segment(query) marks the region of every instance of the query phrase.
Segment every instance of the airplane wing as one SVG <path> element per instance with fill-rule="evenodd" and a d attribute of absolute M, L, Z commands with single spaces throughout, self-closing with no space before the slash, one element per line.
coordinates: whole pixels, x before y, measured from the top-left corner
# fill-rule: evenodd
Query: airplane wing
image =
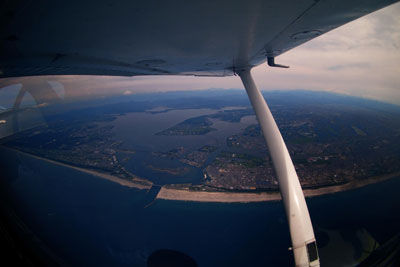
<path fill-rule="evenodd" d="M 303 43 L 355 19 L 396 2 L 396 0 L 355 0 L 351 1 L 337 0 L 256 0 L 240 1 L 236 0 L 190 1 L 182 0 L 160 1 L 155 0 L 137 1 L 128 0 L 116 1 L 100 0 L 68 1 L 46 0 L 33 1 L 25 0 L 3 1 L 0 5 L 0 78 L 20 76 L 66 74 L 83 74 L 129 76 L 140 75 L 190 75 L 227 76 L 235 74 L 236 70 L 256 66 L 285 52 Z"/>

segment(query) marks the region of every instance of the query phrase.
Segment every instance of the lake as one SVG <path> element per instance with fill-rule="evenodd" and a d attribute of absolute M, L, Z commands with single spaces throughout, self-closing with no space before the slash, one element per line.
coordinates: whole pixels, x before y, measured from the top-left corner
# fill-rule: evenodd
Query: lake
<path fill-rule="evenodd" d="M 118 116 L 114 121 L 102 124 L 112 125 L 115 136 L 115 140 L 122 142 L 122 148 L 134 150 L 135 154 L 130 154 L 127 163 L 123 159 L 123 155 L 119 157 L 119 161 L 123 164 L 126 169 L 139 176 L 150 180 L 159 185 L 178 183 L 190 183 L 197 184 L 202 182 L 204 175 L 201 169 L 189 166 L 176 160 L 166 159 L 154 156 L 152 152 L 165 152 L 178 147 L 183 147 L 188 150 L 196 150 L 206 145 L 211 145 L 219 147 L 223 149 L 226 148 L 226 138 L 231 135 L 239 133 L 244 130 L 247 126 L 257 123 L 255 116 L 245 116 L 238 122 L 229 122 L 216 119 L 212 119 L 213 123 L 211 127 L 217 129 L 204 135 L 169 136 L 156 134 L 181 122 L 187 119 L 200 116 L 214 114 L 222 110 L 244 109 L 239 106 L 237 107 L 227 107 L 220 109 L 182 109 L 170 110 L 166 112 L 161 112 L 157 109 L 159 113 L 143 112 L 128 113 L 122 116 Z M 181 175 L 173 175 L 166 172 L 162 172 L 149 168 L 148 165 L 160 168 L 174 168 L 185 167 L 190 170 Z"/>

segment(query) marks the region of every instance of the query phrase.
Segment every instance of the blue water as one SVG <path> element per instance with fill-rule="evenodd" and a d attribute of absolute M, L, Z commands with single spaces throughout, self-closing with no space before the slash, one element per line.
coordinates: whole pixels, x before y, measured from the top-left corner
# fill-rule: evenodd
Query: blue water
<path fill-rule="evenodd" d="M 288 249 L 290 240 L 283 207 L 281 202 L 256 203 L 245 204 L 199 203 L 158 200 L 146 207 L 151 201 L 154 194 L 130 188 L 71 169 L 28 157 L 11 155 L 9 151 L 0 149 L 2 164 L 7 164 L 7 172 L 3 172 L 2 196 L 7 200 L 30 229 L 56 254 L 70 264 L 107 266 L 116 265 L 145 266 L 147 257 L 156 249 L 174 249 L 190 255 L 201 266 L 287 266 L 291 264 Z M 344 237 L 351 237 L 355 230 L 364 228 L 379 241 L 384 240 L 398 232 L 400 203 L 400 177 L 391 180 L 359 189 L 340 193 L 312 198 L 307 200 L 315 230 L 339 231 Z"/>
<path fill-rule="evenodd" d="M 174 110 L 162 113 L 153 114 L 145 112 L 128 113 L 119 117 L 114 121 L 109 123 L 114 126 L 115 139 L 123 142 L 123 146 L 128 149 L 151 151 L 165 151 L 176 148 L 178 146 L 195 149 L 207 144 L 212 145 L 222 145 L 226 143 L 226 137 L 240 132 L 248 126 L 257 122 L 254 116 L 249 116 L 243 117 L 240 123 L 233 123 L 214 119 L 211 127 L 217 129 L 217 131 L 212 131 L 204 135 L 171 136 L 155 135 L 155 134 L 173 126 L 187 119 L 204 115 L 214 114 L 222 110 L 226 110 L 226 108 L 217 110 L 209 109 L 188 109 Z M 243 109 L 243 107 L 236 107 L 236 109 Z M 232 110 L 234 107 L 230 107 Z"/>

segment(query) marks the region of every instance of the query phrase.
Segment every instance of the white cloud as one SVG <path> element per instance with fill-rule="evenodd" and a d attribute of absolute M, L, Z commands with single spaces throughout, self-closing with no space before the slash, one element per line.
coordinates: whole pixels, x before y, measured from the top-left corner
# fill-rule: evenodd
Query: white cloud
<path fill-rule="evenodd" d="M 123 92 L 123 95 L 130 95 L 134 93 L 130 90 L 127 90 Z"/>
<path fill-rule="evenodd" d="M 253 72 L 256 80 L 260 87 L 266 89 L 305 89 L 330 91 L 363 97 L 372 98 L 393 103 L 400 105 L 400 2 L 338 28 L 278 57 L 276 62 L 292 66 L 289 70 L 273 69 L 269 68 L 266 72 L 264 66 L 255 68 Z"/>

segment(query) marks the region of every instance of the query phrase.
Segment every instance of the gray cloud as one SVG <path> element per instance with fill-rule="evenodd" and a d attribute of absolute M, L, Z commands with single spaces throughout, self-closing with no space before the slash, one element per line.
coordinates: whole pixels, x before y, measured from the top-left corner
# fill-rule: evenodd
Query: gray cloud
<path fill-rule="evenodd" d="M 335 65 L 327 67 L 328 70 L 335 71 L 346 69 L 352 69 L 356 68 L 363 69 L 369 69 L 371 68 L 371 64 L 367 62 L 361 62 L 357 63 L 343 64 Z"/>

